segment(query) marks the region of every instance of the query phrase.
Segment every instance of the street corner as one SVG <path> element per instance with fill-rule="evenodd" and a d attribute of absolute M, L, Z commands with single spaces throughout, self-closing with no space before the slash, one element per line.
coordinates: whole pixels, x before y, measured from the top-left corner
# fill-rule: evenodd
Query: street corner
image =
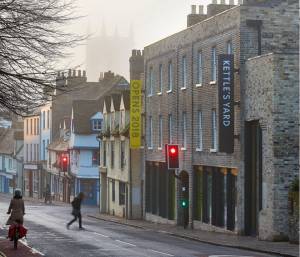
<path fill-rule="evenodd" d="M 4 237 L 0 237 L 0 257 L 35 257 L 44 256 L 44 254 L 33 248 L 27 245 L 26 240 L 19 240 L 18 245 L 18 249 L 14 249 L 13 242 L 9 241 L 8 239 Z"/>

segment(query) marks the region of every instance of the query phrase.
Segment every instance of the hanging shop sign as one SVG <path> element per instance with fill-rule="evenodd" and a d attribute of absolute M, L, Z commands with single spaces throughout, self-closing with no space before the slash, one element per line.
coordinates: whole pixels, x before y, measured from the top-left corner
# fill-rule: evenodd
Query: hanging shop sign
<path fill-rule="evenodd" d="M 142 124 L 141 120 L 142 104 L 142 94 L 141 96 L 142 88 L 142 81 L 140 80 L 132 80 L 130 84 L 130 148 L 135 149 L 140 147 L 141 145 L 141 128 Z"/>

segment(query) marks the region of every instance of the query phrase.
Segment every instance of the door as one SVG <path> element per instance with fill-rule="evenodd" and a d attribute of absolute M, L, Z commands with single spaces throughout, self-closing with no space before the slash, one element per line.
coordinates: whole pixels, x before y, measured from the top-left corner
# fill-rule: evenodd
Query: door
<path fill-rule="evenodd" d="M 256 236 L 258 233 L 258 216 L 259 212 L 262 208 L 262 134 L 260 126 L 258 121 L 253 121 L 249 122 L 246 122 L 245 127 L 245 199 L 245 234 L 247 235 Z"/>
<path fill-rule="evenodd" d="M 85 196 L 84 202 L 83 203 L 87 205 L 97 205 L 97 179 L 81 179 L 80 182 L 81 183 L 80 187 Z"/>

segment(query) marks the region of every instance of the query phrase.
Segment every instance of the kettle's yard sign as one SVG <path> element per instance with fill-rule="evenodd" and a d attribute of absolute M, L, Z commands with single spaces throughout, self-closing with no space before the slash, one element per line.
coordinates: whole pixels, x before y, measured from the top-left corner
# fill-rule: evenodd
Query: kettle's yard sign
<path fill-rule="evenodd" d="M 220 54 L 218 61 L 218 85 L 219 107 L 219 152 L 233 153 L 234 149 L 234 55 L 230 54 Z"/>
<path fill-rule="evenodd" d="M 141 80 L 132 80 L 130 84 L 130 148 L 135 149 L 135 148 L 139 148 L 141 145 L 141 129 L 142 123 L 141 123 L 142 101 L 142 94 L 141 96 L 142 88 L 142 84 Z"/>

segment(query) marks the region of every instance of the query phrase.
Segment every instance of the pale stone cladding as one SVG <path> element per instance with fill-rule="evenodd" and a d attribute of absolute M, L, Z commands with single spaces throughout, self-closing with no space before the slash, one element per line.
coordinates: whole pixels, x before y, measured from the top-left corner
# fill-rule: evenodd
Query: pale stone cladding
<path fill-rule="evenodd" d="M 277 240 L 282 239 L 288 235 L 289 226 L 288 223 L 288 189 L 293 179 L 299 175 L 298 156 L 299 158 L 299 128 L 298 130 L 299 116 L 299 59 L 297 54 L 268 54 L 246 60 L 246 80 L 245 117 L 246 121 L 258 120 L 262 131 L 262 204 L 262 208 L 259 214 L 259 237 L 262 239 Z"/>
<path fill-rule="evenodd" d="M 245 176 L 244 149 L 245 143 L 244 122 L 248 120 L 245 115 L 246 110 L 257 106 L 245 106 L 246 90 L 246 61 L 255 56 L 273 52 L 291 54 L 298 51 L 298 1 L 287 1 L 267 0 L 261 1 L 249 0 L 244 1 L 244 5 L 237 6 L 211 17 L 184 30 L 148 46 L 144 48 L 145 98 L 146 143 L 145 147 L 146 175 L 145 185 L 147 188 L 147 164 L 150 171 L 158 174 L 163 171 L 168 172 L 164 166 L 165 162 L 165 155 L 164 146 L 168 141 L 169 137 L 168 124 L 168 115 L 172 113 L 172 143 L 177 143 L 181 148 L 183 139 L 182 118 L 185 111 L 187 123 L 186 128 L 186 147 L 180 151 L 180 171 L 186 170 L 189 175 L 189 225 L 210 230 L 218 230 L 229 231 L 224 227 L 215 226 L 210 222 L 199 222 L 195 220 L 194 195 L 196 189 L 194 180 L 196 171 L 206 167 L 221 169 L 226 169 L 237 176 L 236 187 L 236 196 L 235 223 L 234 232 L 244 234 L 260 234 L 261 238 L 274 239 L 271 235 L 274 231 L 286 232 L 282 228 L 287 222 L 279 220 L 286 205 L 270 210 L 266 219 L 274 217 L 272 225 L 262 224 L 264 220 L 260 212 L 257 222 L 257 232 L 245 231 L 245 196 Z M 217 54 L 226 53 L 229 40 L 232 44 L 236 71 L 235 76 L 235 103 L 234 154 L 227 154 L 212 150 L 212 110 L 216 108 L 218 118 L 218 92 L 217 83 L 211 82 L 211 51 L 214 46 Z M 203 150 L 196 149 L 197 133 L 197 116 L 200 109 L 203 116 Z M 203 57 L 203 79 L 200 87 L 197 81 L 197 51 L 202 51 Z M 180 224 L 182 210 L 178 208 L 180 193 L 180 182 L 176 179 L 176 213 L 172 217 Z M 168 62 L 173 63 L 173 86 L 172 91 L 168 91 Z M 187 68 L 187 86 L 183 89 L 182 60 L 183 56 L 186 56 Z M 279 186 L 277 192 L 273 194 L 276 199 L 284 199 L 288 188 Z M 152 215 L 161 216 L 157 210 L 147 212 L 147 202 L 146 205 L 146 218 L 153 220 L 160 220 Z M 162 118 L 162 148 L 159 147 L 159 118 L 160 114 Z M 151 94 L 149 89 L 151 68 L 153 73 L 153 89 Z M 150 127 L 150 116 L 152 120 L 152 145 L 149 137 Z M 162 90 L 160 90 L 160 65 L 162 65 Z M 294 168 L 286 172 L 292 178 L 296 172 Z M 146 189 L 145 200 L 149 199 Z M 274 180 L 272 187 L 278 187 Z M 271 145 L 266 145 L 264 149 L 269 149 Z M 159 192 L 154 198 L 159 199 Z M 283 129 L 279 123 L 278 130 Z M 284 161 L 277 165 L 285 165 Z M 258 99 L 261 95 L 254 95 Z M 261 66 L 254 68 L 260 70 Z M 295 72 L 290 76 L 296 76 Z"/>

